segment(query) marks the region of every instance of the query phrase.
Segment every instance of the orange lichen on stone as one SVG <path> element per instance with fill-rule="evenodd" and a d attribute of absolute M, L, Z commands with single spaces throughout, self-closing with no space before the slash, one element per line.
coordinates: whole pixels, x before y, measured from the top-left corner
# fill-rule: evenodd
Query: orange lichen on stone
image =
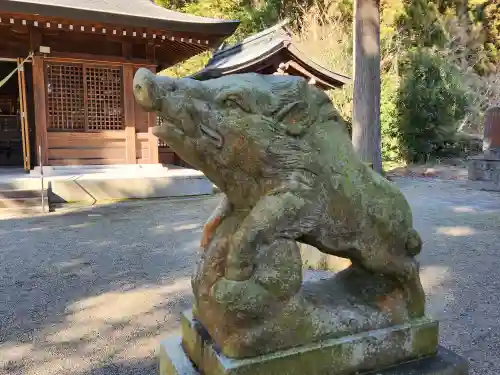
<path fill-rule="evenodd" d="M 208 245 L 213 237 L 213 235 L 216 229 L 219 225 L 222 219 L 220 215 L 217 215 L 211 220 L 207 222 L 204 226 L 203 231 L 202 238 L 200 242 L 200 246 L 204 251 Z"/>

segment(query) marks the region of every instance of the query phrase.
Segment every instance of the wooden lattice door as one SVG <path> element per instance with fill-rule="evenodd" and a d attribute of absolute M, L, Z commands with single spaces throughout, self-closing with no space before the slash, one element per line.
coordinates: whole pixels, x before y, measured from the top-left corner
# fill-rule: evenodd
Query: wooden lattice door
<path fill-rule="evenodd" d="M 54 131 L 87 131 L 124 130 L 123 104 L 123 80 L 121 68 L 117 67 L 98 66 L 83 64 L 71 64 L 59 63 L 47 63 L 46 68 L 48 116 L 48 129 Z"/>
<path fill-rule="evenodd" d="M 87 129 L 92 131 L 103 130 L 124 130 L 122 98 L 123 81 L 121 68 L 114 68 L 95 66 L 87 66 L 85 69 L 85 83 L 87 102 Z"/>
<path fill-rule="evenodd" d="M 81 131 L 85 130 L 85 114 L 84 71 L 82 64 L 48 63 L 46 67 L 47 91 L 47 103 L 48 129 L 53 130 L 68 130 Z"/>

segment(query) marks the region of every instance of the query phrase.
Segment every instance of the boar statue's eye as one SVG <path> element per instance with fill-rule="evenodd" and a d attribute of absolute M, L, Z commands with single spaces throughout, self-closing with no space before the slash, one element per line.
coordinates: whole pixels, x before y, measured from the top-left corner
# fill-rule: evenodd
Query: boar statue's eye
<path fill-rule="evenodd" d="M 226 106 L 230 108 L 240 108 L 239 104 L 234 100 L 230 98 L 229 98 L 225 100 L 225 102 Z"/>
<path fill-rule="evenodd" d="M 240 109 L 244 111 L 249 113 L 251 112 L 250 108 L 242 99 L 242 98 L 236 95 L 229 95 L 225 98 L 224 102 L 227 107 L 230 108 Z"/>

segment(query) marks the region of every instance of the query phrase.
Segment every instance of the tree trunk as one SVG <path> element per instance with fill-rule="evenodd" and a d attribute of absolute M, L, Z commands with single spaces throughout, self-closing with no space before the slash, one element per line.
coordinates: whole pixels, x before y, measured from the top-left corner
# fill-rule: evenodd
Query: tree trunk
<path fill-rule="evenodd" d="M 382 173 L 380 115 L 380 19 L 379 0 L 355 0 L 354 7 L 354 83 L 353 106 L 352 141 L 354 147 L 362 161 L 372 163 L 374 171 Z"/>

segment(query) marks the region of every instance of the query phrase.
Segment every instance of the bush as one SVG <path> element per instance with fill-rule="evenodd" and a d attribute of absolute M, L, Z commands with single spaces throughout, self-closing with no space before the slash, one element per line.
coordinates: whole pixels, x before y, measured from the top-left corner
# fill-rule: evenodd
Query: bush
<path fill-rule="evenodd" d="M 450 145 L 455 143 L 455 138 L 460 121 L 465 117 L 468 102 L 467 93 L 463 85 L 459 72 L 431 50 L 419 49 L 407 54 L 399 64 L 399 79 L 386 77 L 383 87 L 381 100 L 382 106 L 381 126 L 384 139 L 384 153 L 387 159 L 401 159 L 407 162 L 425 162 L 430 159 L 450 153 Z"/>
<path fill-rule="evenodd" d="M 398 94 L 399 84 L 399 75 L 389 72 L 381 76 L 381 94 L 380 103 L 381 111 L 380 115 L 381 133 L 381 143 L 382 157 L 384 161 L 399 161 L 401 158 L 400 146 L 401 134 L 399 130 Z"/>

